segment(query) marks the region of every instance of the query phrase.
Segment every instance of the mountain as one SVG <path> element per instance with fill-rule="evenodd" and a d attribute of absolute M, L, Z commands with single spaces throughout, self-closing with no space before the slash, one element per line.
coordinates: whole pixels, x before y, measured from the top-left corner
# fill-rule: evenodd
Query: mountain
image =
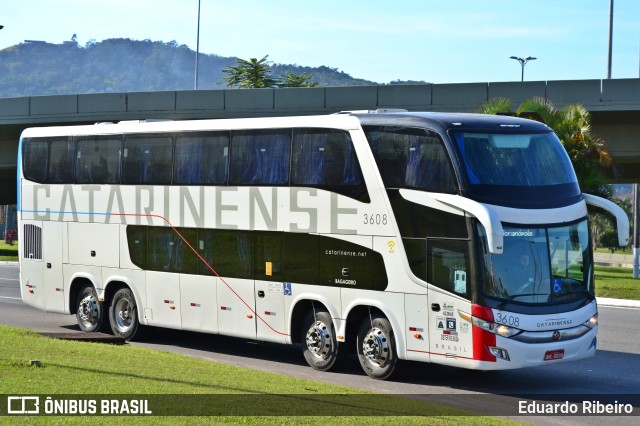
<path fill-rule="evenodd" d="M 0 50 L 0 97 L 116 92 L 181 90 L 194 89 L 195 51 L 174 41 L 167 43 L 149 40 L 139 41 L 128 39 L 109 39 L 101 42 L 92 41 L 81 47 L 74 41 L 68 41 L 61 44 L 53 44 L 40 41 L 28 41 Z M 306 72 L 321 86 L 373 85 L 378 83 L 352 77 L 348 74 L 337 69 L 324 66 L 314 68 L 296 65 L 272 64 L 273 76 L 278 77 L 290 73 L 299 74 Z M 222 81 L 222 68 L 236 64 L 236 58 L 199 53 L 199 89 L 225 89 L 227 84 Z"/>

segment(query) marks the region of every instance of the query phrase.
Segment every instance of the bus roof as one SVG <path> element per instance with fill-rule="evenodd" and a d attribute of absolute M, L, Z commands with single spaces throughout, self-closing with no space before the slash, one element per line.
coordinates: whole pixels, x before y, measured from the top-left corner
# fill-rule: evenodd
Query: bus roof
<path fill-rule="evenodd" d="M 481 130 L 486 131 L 511 129 L 528 132 L 548 132 L 552 130 L 545 124 L 532 120 L 512 116 L 465 113 L 419 112 L 387 112 L 379 113 L 375 111 L 365 112 L 354 112 L 350 113 L 359 119 L 362 125 L 383 125 L 421 127 L 429 127 L 446 131 L 451 129 L 462 130 Z"/>
<path fill-rule="evenodd" d="M 78 125 L 28 128 L 24 130 L 22 137 L 48 137 L 82 135 L 116 134 L 134 132 L 146 132 L 150 133 L 184 131 L 228 130 L 236 130 L 258 128 L 300 127 L 333 127 L 347 130 L 358 128 L 358 120 L 361 125 L 373 125 L 427 127 L 444 131 L 451 129 L 485 131 L 513 129 L 528 132 L 547 132 L 552 131 L 544 124 L 531 120 L 508 116 L 460 113 L 422 112 L 410 112 L 403 110 L 378 110 L 374 111 L 347 111 L 336 114 L 313 116 L 270 117 L 250 118 L 164 121 L 156 120 L 124 121 L 113 123 L 97 123 L 93 125 Z"/>

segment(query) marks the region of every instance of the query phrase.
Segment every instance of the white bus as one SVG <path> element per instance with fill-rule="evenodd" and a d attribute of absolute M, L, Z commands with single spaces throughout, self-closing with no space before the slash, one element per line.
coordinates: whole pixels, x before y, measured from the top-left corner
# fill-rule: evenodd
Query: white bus
<path fill-rule="evenodd" d="M 510 369 L 581 359 L 595 354 L 598 312 L 594 294 L 593 265 L 586 204 L 611 212 L 616 217 L 621 246 L 628 241 L 628 220 L 622 210 L 609 201 L 582 194 L 567 155 L 555 134 L 545 124 L 513 117 L 391 111 L 361 111 L 323 116 L 163 122 L 140 122 L 26 129 L 21 136 L 18 159 L 20 264 L 21 291 L 24 302 L 49 312 L 75 314 L 82 331 L 110 330 L 126 339 L 135 339 L 146 325 L 290 344 L 300 343 L 308 365 L 320 371 L 333 369 L 346 354 L 356 352 L 365 373 L 380 380 L 391 376 L 402 359 L 484 370 Z"/>

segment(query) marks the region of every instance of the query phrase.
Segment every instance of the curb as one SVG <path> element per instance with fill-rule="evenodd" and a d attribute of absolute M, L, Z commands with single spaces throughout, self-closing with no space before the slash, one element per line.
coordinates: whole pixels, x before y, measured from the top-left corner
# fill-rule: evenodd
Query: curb
<path fill-rule="evenodd" d="M 596 299 L 598 306 L 616 307 L 633 308 L 640 309 L 640 300 L 629 300 L 623 299 L 605 298 L 597 297 Z"/>

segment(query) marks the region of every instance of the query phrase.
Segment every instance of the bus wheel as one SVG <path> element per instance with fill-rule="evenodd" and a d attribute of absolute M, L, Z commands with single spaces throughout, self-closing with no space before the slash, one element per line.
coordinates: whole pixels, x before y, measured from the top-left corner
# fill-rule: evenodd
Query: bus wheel
<path fill-rule="evenodd" d="M 316 370 L 323 371 L 328 371 L 333 369 L 338 366 L 343 358 L 343 348 L 338 345 L 332 320 L 329 312 L 315 310 L 315 318 L 313 311 L 309 311 L 305 318 L 303 323 L 301 339 L 303 354 L 307 363 Z"/>
<path fill-rule="evenodd" d="M 103 303 L 98 300 L 97 294 L 95 289 L 92 285 L 88 284 L 83 286 L 78 295 L 76 307 L 76 315 L 78 324 L 82 331 L 87 332 L 95 332 L 100 331 L 104 328 L 106 321 L 106 316 L 104 313 Z"/>
<path fill-rule="evenodd" d="M 373 378 L 384 380 L 393 376 L 397 371 L 398 363 L 393 330 L 387 318 L 381 315 L 374 315 L 370 318 L 365 318 L 360 327 L 357 340 L 357 350 L 359 361 L 366 374 Z"/>
<path fill-rule="evenodd" d="M 127 288 L 122 288 L 115 293 L 111 302 L 111 306 L 109 312 L 109 318 L 111 327 L 114 335 L 119 336 L 127 340 L 132 340 L 138 334 L 140 326 L 137 314 L 137 306 L 132 291 Z"/>

